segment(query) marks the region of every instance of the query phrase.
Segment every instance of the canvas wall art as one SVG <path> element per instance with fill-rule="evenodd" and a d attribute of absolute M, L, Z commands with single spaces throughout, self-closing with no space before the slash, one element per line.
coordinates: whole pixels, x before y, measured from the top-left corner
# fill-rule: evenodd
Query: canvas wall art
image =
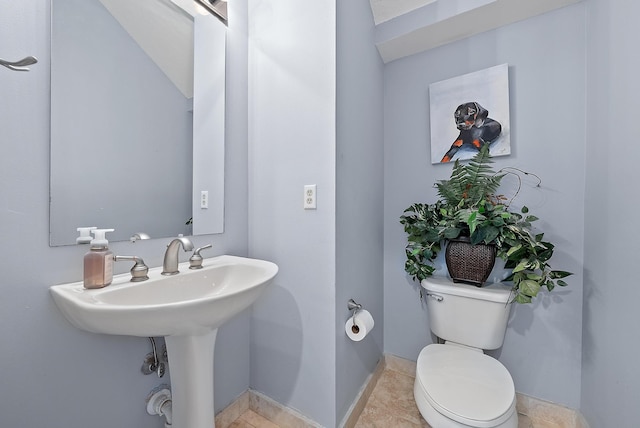
<path fill-rule="evenodd" d="M 434 83 L 429 86 L 431 136 L 431 160 L 433 164 L 449 162 L 458 159 L 462 160 L 472 158 L 482 146 L 489 144 L 491 156 L 501 156 L 510 154 L 510 131 L 508 63 Z"/>

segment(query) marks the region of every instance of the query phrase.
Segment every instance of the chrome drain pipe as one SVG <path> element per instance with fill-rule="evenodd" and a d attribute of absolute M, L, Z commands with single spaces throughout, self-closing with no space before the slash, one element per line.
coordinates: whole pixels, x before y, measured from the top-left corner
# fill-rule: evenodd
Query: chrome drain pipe
<path fill-rule="evenodd" d="M 147 404 L 146 408 L 148 415 L 157 415 L 165 418 L 164 428 L 172 428 L 172 407 L 171 392 L 169 389 L 168 385 L 161 385 L 150 392 L 150 393 L 146 400 Z"/>

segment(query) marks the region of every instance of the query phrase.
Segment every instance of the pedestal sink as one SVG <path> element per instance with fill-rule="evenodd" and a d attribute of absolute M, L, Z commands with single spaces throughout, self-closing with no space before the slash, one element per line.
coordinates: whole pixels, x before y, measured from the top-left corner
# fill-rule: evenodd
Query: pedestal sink
<path fill-rule="evenodd" d="M 266 261 L 225 255 L 204 260 L 202 269 L 190 270 L 187 263 L 180 264 L 180 274 L 172 276 L 161 276 L 162 268 L 149 269 L 149 280 L 136 283 L 129 282 L 130 274 L 117 275 L 110 286 L 100 289 L 86 290 L 81 282 L 52 286 L 50 290 L 57 305 L 66 318 L 77 328 L 96 333 L 150 337 L 164 336 L 168 351 L 172 390 L 173 424 L 174 428 L 214 428 L 213 383 L 213 356 L 217 329 L 232 317 L 255 302 L 264 289 L 273 279 L 279 270 L 276 264 Z"/>

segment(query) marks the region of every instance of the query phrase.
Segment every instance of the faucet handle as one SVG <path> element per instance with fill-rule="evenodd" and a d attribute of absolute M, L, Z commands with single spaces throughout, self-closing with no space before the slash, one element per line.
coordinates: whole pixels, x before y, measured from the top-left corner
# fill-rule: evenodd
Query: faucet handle
<path fill-rule="evenodd" d="M 200 251 L 204 249 L 211 248 L 213 244 L 208 244 L 204 246 L 196 249 L 193 253 L 189 260 L 190 264 L 189 269 L 201 269 L 202 267 L 203 258 L 200 254 Z"/>
<path fill-rule="evenodd" d="M 132 276 L 130 282 L 140 282 L 149 279 L 148 274 L 149 267 L 144 263 L 143 259 L 137 256 L 120 256 L 118 255 L 114 257 L 114 261 L 124 261 L 122 260 L 136 261 L 130 272 Z"/>
<path fill-rule="evenodd" d="M 134 243 L 138 240 L 146 240 L 151 239 L 150 235 L 147 234 L 142 232 L 139 232 L 134 234 L 130 237 L 130 241 L 133 243 Z"/>

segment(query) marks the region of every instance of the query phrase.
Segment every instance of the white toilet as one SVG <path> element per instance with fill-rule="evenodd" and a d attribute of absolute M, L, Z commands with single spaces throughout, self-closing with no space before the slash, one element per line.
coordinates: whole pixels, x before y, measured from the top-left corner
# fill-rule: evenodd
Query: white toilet
<path fill-rule="evenodd" d="M 516 396 L 513 380 L 506 368 L 497 360 L 484 354 L 483 350 L 499 349 L 503 343 L 510 310 L 511 288 L 503 284 L 492 284 L 479 288 L 475 286 L 453 282 L 446 278 L 431 277 L 421 282 L 427 293 L 427 308 L 431 331 L 446 343 L 428 345 L 419 353 L 414 388 L 414 397 L 420 412 L 429 425 L 435 428 L 461 428 L 465 427 L 502 428 L 517 428 Z"/>

